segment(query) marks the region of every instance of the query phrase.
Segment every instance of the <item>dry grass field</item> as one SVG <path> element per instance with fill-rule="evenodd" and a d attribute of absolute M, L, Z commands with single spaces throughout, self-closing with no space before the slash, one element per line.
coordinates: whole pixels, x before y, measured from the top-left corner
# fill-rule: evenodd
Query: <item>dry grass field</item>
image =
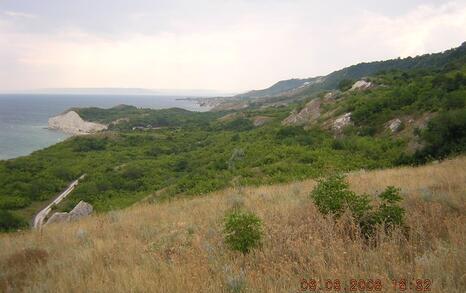
<path fill-rule="evenodd" d="M 407 238 L 399 230 L 388 236 L 382 230 L 377 233 L 377 246 L 368 246 L 364 239 L 350 237 L 348 232 L 353 226 L 349 217 L 342 217 L 338 221 L 320 214 L 308 196 L 315 183 L 311 180 L 283 185 L 231 189 L 197 198 L 176 200 L 157 204 L 140 204 L 128 209 L 94 216 L 76 223 L 51 225 L 43 230 L 0 235 L 0 292 L 249 292 L 300 292 L 302 279 L 324 281 L 331 278 L 333 285 L 337 279 L 350 290 L 350 279 L 380 280 L 383 287 L 381 292 L 402 292 L 393 288 L 392 279 L 431 280 L 430 292 L 466 292 L 466 157 L 461 157 L 436 164 L 419 167 L 353 173 L 347 176 L 352 189 L 360 193 L 376 194 L 388 185 L 400 187 L 404 196 L 403 205 L 407 210 L 406 219 L 410 230 Z M 228 250 L 222 240 L 222 222 L 224 214 L 231 206 L 242 204 L 263 219 L 265 232 L 263 246 L 246 255 Z"/>

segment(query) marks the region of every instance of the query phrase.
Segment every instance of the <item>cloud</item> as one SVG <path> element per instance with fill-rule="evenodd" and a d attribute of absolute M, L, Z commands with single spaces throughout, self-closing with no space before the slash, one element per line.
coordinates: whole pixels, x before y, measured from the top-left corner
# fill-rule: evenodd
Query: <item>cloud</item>
<path fill-rule="evenodd" d="M 385 48 L 383 51 L 403 57 L 416 55 L 445 49 L 449 46 L 455 46 L 459 45 L 466 40 L 466 5 L 455 2 L 452 2 L 441 5 L 422 5 L 406 14 L 394 17 L 388 17 L 380 14 L 376 14 L 369 11 L 365 11 L 361 21 L 358 25 L 360 27 L 351 34 L 358 42 L 365 42 L 371 44 L 376 44 L 376 48 L 370 46 L 372 49 Z"/>
<path fill-rule="evenodd" d="M 189 1 L 179 9 L 187 14 L 183 18 L 170 2 L 165 3 L 169 10 L 152 11 L 139 8 L 128 11 L 120 23 L 115 18 L 101 18 L 111 28 L 105 32 L 94 30 L 77 22 L 62 22 L 52 30 L 42 27 L 43 13 L 38 13 L 39 17 L 0 14 L 0 88 L 4 90 L 63 87 L 134 87 L 182 89 L 197 88 L 237 91 L 265 87 L 281 79 L 322 75 L 358 62 L 377 60 L 444 50 L 458 45 L 466 39 L 466 6 L 464 1 L 439 4 L 420 5 L 390 15 L 363 5 L 353 5 L 342 3 L 345 13 L 340 13 L 312 1 L 262 1 L 234 2 L 196 7 Z M 120 27 L 125 27 L 124 32 L 108 33 Z M 165 15 L 159 19 L 153 15 Z"/>
<path fill-rule="evenodd" d="M 22 12 L 10 11 L 4 11 L 3 13 L 5 16 L 17 18 L 35 18 L 38 16 L 36 15 Z"/>

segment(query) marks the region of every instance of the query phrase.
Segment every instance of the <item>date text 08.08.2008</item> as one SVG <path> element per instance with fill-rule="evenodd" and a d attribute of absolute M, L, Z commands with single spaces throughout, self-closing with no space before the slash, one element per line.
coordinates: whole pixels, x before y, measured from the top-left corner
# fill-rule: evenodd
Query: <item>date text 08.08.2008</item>
<path fill-rule="evenodd" d="M 392 283 L 385 283 L 380 279 L 350 279 L 347 281 L 343 281 L 339 279 L 326 279 L 321 281 L 314 279 L 302 279 L 300 282 L 300 288 L 301 292 L 317 292 L 321 291 L 332 292 L 383 292 L 390 288 L 400 292 L 410 291 L 419 292 L 426 292 L 431 290 L 432 281 L 429 279 L 401 279 L 395 279 L 390 282 Z"/>

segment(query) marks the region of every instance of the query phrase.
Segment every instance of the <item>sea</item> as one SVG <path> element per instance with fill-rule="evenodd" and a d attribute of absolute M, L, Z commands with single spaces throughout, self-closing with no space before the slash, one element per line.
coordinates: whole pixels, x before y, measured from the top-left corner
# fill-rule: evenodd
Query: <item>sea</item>
<path fill-rule="evenodd" d="M 193 111 L 206 111 L 207 109 L 196 104 L 195 101 L 185 100 L 178 96 L 121 95 L 60 95 L 56 94 L 52 95 L 27 94 L 0 94 L 0 161 L 27 155 L 34 151 L 53 145 L 68 138 L 70 136 L 59 131 L 47 129 L 48 118 L 61 113 L 72 107 L 95 107 L 108 108 L 122 104 L 137 106 L 135 107 L 158 109 L 177 107 Z"/>

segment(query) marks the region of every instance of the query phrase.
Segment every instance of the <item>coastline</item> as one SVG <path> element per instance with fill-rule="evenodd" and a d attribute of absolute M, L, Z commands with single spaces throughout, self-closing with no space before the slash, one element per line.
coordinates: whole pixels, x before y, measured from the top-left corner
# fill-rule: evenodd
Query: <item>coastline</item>
<path fill-rule="evenodd" d="M 29 155 L 34 152 L 61 142 L 72 136 L 59 130 L 48 128 L 48 121 L 49 118 L 64 112 L 73 107 L 90 107 L 109 108 L 119 104 L 128 104 L 143 108 L 162 109 L 176 107 L 186 109 L 192 111 L 208 111 L 208 108 L 200 107 L 196 102 L 185 100 L 176 100 L 181 97 L 167 96 L 146 96 L 104 95 L 61 95 L 29 94 L 0 94 L 0 160 L 8 160 Z"/>

